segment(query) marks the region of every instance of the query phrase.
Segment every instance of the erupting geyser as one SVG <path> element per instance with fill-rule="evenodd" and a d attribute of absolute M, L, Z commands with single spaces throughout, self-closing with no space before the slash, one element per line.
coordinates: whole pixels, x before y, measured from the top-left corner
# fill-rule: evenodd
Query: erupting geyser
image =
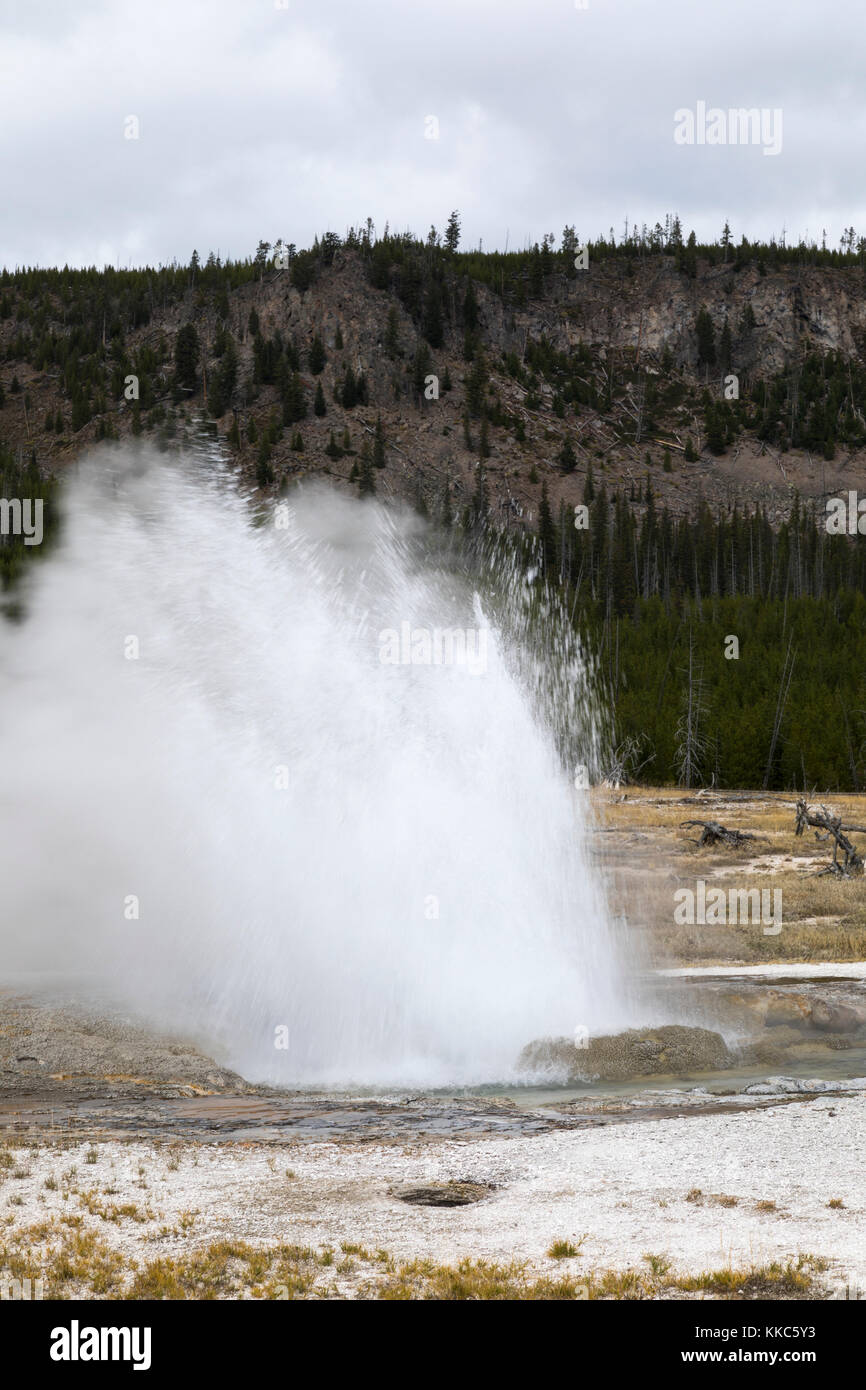
<path fill-rule="evenodd" d="M 535 1036 L 607 1029 L 624 1023 L 618 970 L 601 890 L 586 860 L 580 798 L 556 751 L 538 692 L 511 647 L 501 604 L 488 604 L 462 579 L 422 562 L 415 519 L 314 489 L 291 496 L 280 526 L 256 513 L 213 460 L 174 461 L 114 449 L 91 461 L 67 490 L 64 544 L 31 579 L 26 622 L 0 628 L 2 935 L 4 970 L 51 970 L 93 977 L 155 1021 L 188 1033 L 252 1079 L 288 1084 L 443 1085 L 508 1079 L 521 1048 Z"/>

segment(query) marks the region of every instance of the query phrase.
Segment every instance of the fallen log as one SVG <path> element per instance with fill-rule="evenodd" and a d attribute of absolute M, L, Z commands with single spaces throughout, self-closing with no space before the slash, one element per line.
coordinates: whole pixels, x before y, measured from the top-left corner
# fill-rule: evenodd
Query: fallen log
<path fill-rule="evenodd" d="M 728 828 L 716 821 L 692 820 L 681 822 L 681 829 L 696 826 L 704 827 L 700 838 L 694 838 L 694 842 L 700 847 L 722 843 L 736 848 L 747 841 L 754 841 L 761 838 L 750 832 L 746 832 Z"/>

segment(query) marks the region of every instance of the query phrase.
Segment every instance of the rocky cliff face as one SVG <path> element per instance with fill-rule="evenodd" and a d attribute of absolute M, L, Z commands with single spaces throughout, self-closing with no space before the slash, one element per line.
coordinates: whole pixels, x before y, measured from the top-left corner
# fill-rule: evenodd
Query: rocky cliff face
<path fill-rule="evenodd" d="M 755 265 L 739 271 L 724 265 L 699 267 L 694 280 L 678 271 L 671 257 L 650 257 L 629 277 L 622 262 L 606 262 L 569 280 L 561 276 L 552 282 L 547 300 L 510 316 L 490 292 L 483 294 L 485 328 L 497 348 L 520 347 L 524 336 L 547 336 L 559 350 L 570 351 L 581 341 L 594 348 L 628 350 L 659 360 L 667 348 L 675 365 L 694 369 L 697 365 L 696 315 L 703 305 L 710 313 L 718 337 L 727 319 L 732 331 L 736 364 L 768 375 L 781 371 L 808 348 L 858 357 L 866 348 L 866 279 L 861 271 L 782 268 L 762 276 Z M 747 332 L 739 328 L 748 305 L 756 322 Z"/>
<path fill-rule="evenodd" d="M 693 277 L 678 269 L 673 258 L 656 256 L 629 265 L 623 258 L 598 261 L 585 272 L 547 277 L 543 297 L 510 304 L 483 284 L 476 285 L 479 339 L 489 369 L 488 392 L 506 418 L 491 425 L 485 466 L 494 517 L 510 523 L 535 524 L 542 483 L 547 482 L 553 508 L 579 502 L 590 465 L 599 481 L 632 489 L 649 473 L 658 499 L 675 513 L 690 512 L 702 497 L 721 506 L 763 504 L 777 521 L 787 512 L 794 490 L 816 499 L 857 486 L 865 476 L 861 452 L 840 448 L 832 461 L 794 448 L 782 454 L 745 429 L 721 457 L 707 452 L 700 402 L 705 388 L 721 395 L 721 371 L 698 366 L 697 314 L 706 307 L 718 340 L 728 323 L 732 371 L 750 380 L 769 378 L 803 360 L 807 351 L 839 353 L 856 364 L 866 359 L 866 278 L 861 268 L 767 267 L 698 263 Z M 264 338 L 279 335 L 298 344 L 308 414 L 298 425 L 304 452 L 290 449 L 291 428 L 272 448 L 275 482 L 320 471 L 354 487 L 353 465 L 380 415 L 387 440 L 388 466 L 377 475 L 377 490 L 435 506 L 447 480 L 458 508 L 474 489 L 482 446 L 478 418 L 465 425 L 468 373 L 461 308 L 467 281 L 446 276 L 442 286 L 444 339 L 430 354 L 437 383 L 453 382 L 433 400 L 421 401 L 412 386 L 412 363 L 422 332 L 393 288 L 374 288 L 359 254 L 344 247 L 302 292 L 286 272 L 273 270 L 229 295 L 228 328 L 237 344 L 240 382 L 252 381 L 255 365 L 249 311 L 255 309 Z M 7 405 L 0 413 L 0 435 L 53 467 L 75 456 L 97 436 L 97 423 L 58 437 L 40 432 L 45 413 L 65 408 L 56 375 L 9 358 L 15 322 L 0 323 Z M 612 409 L 555 410 L 554 388 L 542 373 L 533 391 L 506 369 L 505 353 L 525 364 L 531 345 L 542 340 L 565 355 L 588 347 L 601 380 L 607 363 L 615 364 L 621 389 Z M 184 322 L 195 322 L 208 372 L 217 369 L 211 351 L 219 329 L 214 302 L 191 291 L 184 303 L 154 315 L 149 325 L 127 336 L 130 351 L 146 343 L 164 350 L 160 403 L 170 418 L 173 407 L 169 393 L 175 335 Z M 275 387 L 261 384 L 243 396 L 238 412 L 242 443 L 235 449 L 240 465 L 255 474 L 257 449 L 244 432 L 252 414 L 260 431 L 281 407 Z M 658 415 L 653 429 L 641 432 L 633 409 L 634 371 L 677 388 L 678 412 Z M 337 398 L 347 366 L 367 380 L 367 404 L 346 410 Z M 318 378 L 307 370 L 306 352 L 314 335 L 321 336 L 328 360 Z M 112 433 L 130 429 L 132 411 L 123 400 L 107 404 Z M 579 455 L 576 471 L 564 476 L 556 460 L 567 438 Z M 332 431 L 350 447 L 340 460 L 325 453 Z M 327 402 L 326 415 L 314 416 L 311 403 L 319 380 Z M 385 351 L 389 313 L 396 325 L 397 349 Z M 686 437 L 694 440 L 699 457 L 688 462 L 682 451 Z M 182 406 L 187 417 L 206 404 L 200 395 Z M 233 420 L 229 411 L 216 424 L 226 436 Z M 13 374 L 19 378 L 21 395 L 8 394 Z M 674 456 L 670 472 L 662 467 L 666 447 Z"/>

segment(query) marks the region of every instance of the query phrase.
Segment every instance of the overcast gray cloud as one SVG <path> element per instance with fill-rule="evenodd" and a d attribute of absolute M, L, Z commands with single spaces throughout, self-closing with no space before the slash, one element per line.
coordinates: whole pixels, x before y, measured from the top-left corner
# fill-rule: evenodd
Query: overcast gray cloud
<path fill-rule="evenodd" d="M 713 6 L 698 0 L 564 0 L 434 0 L 268 0 L 77 0 L 77 4 L 0 0 L 0 263 L 137 263 L 188 259 L 193 248 L 239 257 L 251 253 L 260 237 L 308 244 L 316 233 L 372 220 L 423 233 L 461 209 L 465 243 L 516 247 L 573 224 L 584 237 L 677 211 L 700 236 L 716 236 L 727 216 L 736 235 L 827 235 L 833 245 L 848 224 L 866 232 L 860 162 L 866 123 L 862 76 L 866 17 L 861 0 L 820 5 L 799 0 L 732 0 Z M 781 110 L 782 150 L 768 157 L 759 144 L 679 145 L 674 141 L 674 112 L 709 107 Z M 139 122 L 138 139 L 125 138 L 130 116 Z"/>

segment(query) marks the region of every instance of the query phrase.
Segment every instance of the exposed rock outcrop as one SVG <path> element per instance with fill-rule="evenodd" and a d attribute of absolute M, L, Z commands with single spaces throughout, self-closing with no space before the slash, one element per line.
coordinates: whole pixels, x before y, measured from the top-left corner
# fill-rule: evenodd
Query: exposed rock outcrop
<path fill-rule="evenodd" d="M 657 1028 L 627 1030 L 621 1033 L 591 1038 L 586 1046 L 578 1047 L 569 1038 L 544 1038 L 533 1041 L 522 1051 L 518 1064 L 519 1070 L 531 1076 L 570 1082 L 602 1080 L 614 1081 L 653 1075 L 681 1075 L 699 1071 L 721 1070 L 732 1066 L 734 1060 L 722 1036 L 708 1029 L 678 1025 L 665 1025 Z"/>

